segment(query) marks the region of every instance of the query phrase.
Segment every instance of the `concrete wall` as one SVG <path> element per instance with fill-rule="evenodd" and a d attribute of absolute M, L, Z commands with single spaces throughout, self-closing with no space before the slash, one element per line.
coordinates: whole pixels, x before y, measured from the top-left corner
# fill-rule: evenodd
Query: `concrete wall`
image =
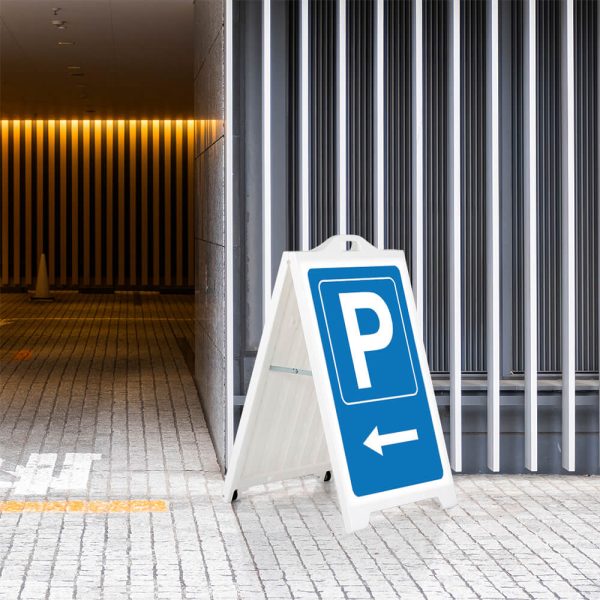
<path fill-rule="evenodd" d="M 195 291 L 196 295 L 195 377 L 208 426 L 221 467 L 225 466 L 226 440 L 226 352 L 225 257 L 224 118 L 224 20 L 225 2 L 221 0 L 196 0 L 194 7 L 194 41 L 195 49 L 194 72 L 195 115 L 197 129 L 195 159 L 195 202 L 196 212 L 195 235 L 196 273 Z"/>

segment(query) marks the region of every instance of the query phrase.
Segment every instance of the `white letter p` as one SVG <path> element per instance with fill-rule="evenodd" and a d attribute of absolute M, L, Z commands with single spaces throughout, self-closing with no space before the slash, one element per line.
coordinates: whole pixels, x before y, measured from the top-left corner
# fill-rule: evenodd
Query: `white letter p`
<path fill-rule="evenodd" d="M 373 292 L 353 292 L 339 294 L 343 317 L 347 334 L 356 377 L 359 389 L 372 387 L 366 360 L 366 352 L 384 349 L 391 343 L 393 332 L 393 325 L 390 311 L 382 297 Z M 360 309 L 369 309 L 376 313 L 379 321 L 379 328 L 373 333 L 361 335 L 356 312 Z"/>

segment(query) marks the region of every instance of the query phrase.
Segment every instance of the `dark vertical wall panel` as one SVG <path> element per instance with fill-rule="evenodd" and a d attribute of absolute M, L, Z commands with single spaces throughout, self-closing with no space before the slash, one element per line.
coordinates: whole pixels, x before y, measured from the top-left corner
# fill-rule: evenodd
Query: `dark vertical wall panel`
<path fill-rule="evenodd" d="M 298 43 L 295 33 L 295 25 L 299 11 L 299 4 L 288 0 L 271 3 L 271 38 L 270 105 L 271 123 L 277 124 L 271 130 L 271 212 L 271 282 L 274 283 L 282 254 L 286 250 L 294 249 L 298 239 L 298 195 L 299 189 L 298 122 L 297 117 L 299 96 Z"/>
<path fill-rule="evenodd" d="M 524 223 L 525 178 L 524 173 L 525 156 L 524 121 L 524 21 L 524 4 L 518 0 L 512 0 L 511 5 L 511 94 L 510 120 L 511 132 L 510 138 L 511 182 L 511 244 L 512 248 L 511 275 L 512 293 L 511 297 L 512 313 L 512 360 L 505 370 L 515 373 L 522 373 L 524 368 Z"/>
<path fill-rule="evenodd" d="M 165 139 L 165 121 L 15 121 L 3 120 L 1 125 L 0 164 L 8 166 L 1 169 L 2 206 L 0 231 L 9 233 L 2 242 L 1 286 L 18 288 L 33 286 L 41 252 L 46 253 L 50 283 L 54 287 L 104 287 L 131 288 L 190 287 L 194 279 L 194 263 L 189 249 L 193 247 L 192 169 L 194 121 L 170 121 L 174 135 Z M 159 184 L 166 169 L 171 175 L 172 191 Z M 166 202 L 173 220 L 164 219 Z M 166 240 L 172 241 L 175 249 L 166 251 Z M 179 273 L 173 280 L 165 273 Z M 174 145 L 166 151 L 165 140 Z"/>
<path fill-rule="evenodd" d="M 576 270 L 577 352 L 576 369 L 581 372 L 597 372 L 599 364 L 598 353 L 598 301 L 598 215 L 600 196 L 598 166 L 598 100 L 598 3 L 594 0 L 580 0 L 575 3 L 575 98 L 576 206 Z"/>
<path fill-rule="evenodd" d="M 300 57 L 300 3 L 292 1 L 288 3 L 287 39 L 288 43 L 288 76 L 287 87 L 288 109 L 287 118 L 288 162 L 287 171 L 288 175 L 287 188 L 288 192 L 287 211 L 287 249 L 294 251 L 300 250 L 301 245 L 300 238 L 300 103 L 300 78 L 301 74 Z"/>
<path fill-rule="evenodd" d="M 375 174 L 374 155 L 375 146 L 374 132 L 375 37 L 375 11 L 376 3 L 366 0 L 354 0 L 347 3 L 347 103 L 348 145 L 347 163 L 348 181 L 348 232 L 360 235 L 373 243 L 374 237 L 374 178 Z"/>
<path fill-rule="evenodd" d="M 487 140 L 486 52 L 487 4 L 484 0 L 462 0 L 460 8 L 461 30 L 460 52 L 461 56 L 461 192 L 461 226 L 462 362 L 462 371 L 483 373 L 486 369 L 486 204 Z"/>
<path fill-rule="evenodd" d="M 232 95 L 233 107 L 233 172 L 237 174 L 233 195 L 240 201 L 234 203 L 234 258 L 237 281 L 234 282 L 234 303 L 241 308 L 234 325 L 235 367 L 235 393 L 245 393 L 250 377 L 255 354 L 259 344 L 262 330 L 263 305 L 262 266 L 263 236 L 262 202 L 263 198 L 262 93 L 262 4 L 257 1 L 235 1 L 234 6 L 234 24 L 233 28 L 234 44 L 238 49 L 233 66 L 234 91 Z M 279 126 L 272 123 L 272 130 Z M 279 201 L 275 196 L 273 202 Z"/>
<path fill-rule="evenodd" d="M 539 372 L 561 372 L 561 323 L 562 215 L 563 157 L 562 120 L 562 33 L 561 28 L 562 5 L 558 2 L 542 0 L 538 2 L 537 39 L 537 137 L 538 159 L 537 167 L 538 237 L 538 332 Z"/>
<path fill-rule="evenodd" d="M 310 3 L 309 59 L 310 63 L 310 197 L 311 230 L 310 241 L 311 246 L 318 245 L 337 231 L 337 117 L 337 63 L 336 59 L 337 37 L 337 4 L 332 0 L 317 0 Z"/>
<path fill-rule="evenodd" d="M 449 92 L 450 54 L 449 50 L 450 16 L 450 6 L 448 1 L 429 0 L 424 3 L 423 17 L 424 39 L 424 96 L 425 100 L 424 119 L 424 247 L 425 273 L 425 305 L 423 329 L 431 370 L 435 372 L 448 372 L 448 285 L 447 252 L 448 236 L 447 232 L 448 180 L 448 157 L 450 150 L 448 135 L 449 121 Z"/>
<path fill-rule="evenodd" d="M 413 144 L 412 131 L 412 28 L 413 6 L 411 2 L 392 2 L 385 3 L 385 74 L 384 78 L 385 108 L 385 140 L 384 144 L 385 170 L 385 205 L 386 247 L 404 250 L 409 268 L 411 269 L 412 170 L 413 166 L 412 153 Z"/>

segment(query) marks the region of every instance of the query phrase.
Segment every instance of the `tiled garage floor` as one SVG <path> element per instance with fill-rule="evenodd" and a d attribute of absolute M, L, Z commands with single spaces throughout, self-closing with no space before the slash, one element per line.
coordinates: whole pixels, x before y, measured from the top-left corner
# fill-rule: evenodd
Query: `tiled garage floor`
<path fill-rule="evenodd" d="M 332 486 L 310 478 L 255 489 L 243 495 L 233 508 L 220 499 L 222 481 L 185 355 L 193 340 L 193 297 L 125 294 L 94 296 L 59 292 L 55 304 L 31 304 L 25 295 L 0 296 L 0 517 L 0 599 L 119 598 L 354 598 L 503 598 L 600 598 L 600 477 L 457 476 L 459 506 L 445 513 L 431 501 L 374 515 L 371 527 L 355 535 L 343 535 Z"/>

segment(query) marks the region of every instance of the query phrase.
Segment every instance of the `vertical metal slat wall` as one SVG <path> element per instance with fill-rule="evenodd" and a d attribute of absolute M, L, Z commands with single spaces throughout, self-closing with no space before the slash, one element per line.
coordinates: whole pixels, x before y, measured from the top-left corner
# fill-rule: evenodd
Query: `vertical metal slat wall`
<path fill-rule="evenodd" d="M 286 229 L 289 249 L 312 248 L 334 233 L 358 233 L 382 247 L 405 249 L 417 288 L 423 334 L 455 471 L 481 464 L 492 471 L 554 469 L 598 471 L 598 433 L 599 225 L 598 4 L 592 0 L 510 0 L 417 0 L 289 1 L 288 6 L 288 79 L 270 87 L 288 90 L 287 122 L 263 125 L 263 133 L 282 126 L 289 134 L 288 199 L 264 197 L 266 202 L 287 202 L 287 222 L 271 224 Z M 230 81 L 228 94 L 243 93 L 243 86 Z M 487 454 L 482 463 L 472 456 Z M 263 107 L 262 119 L 272 117 Z M 277 264 L 279 255 L 266 262 Z"/>

